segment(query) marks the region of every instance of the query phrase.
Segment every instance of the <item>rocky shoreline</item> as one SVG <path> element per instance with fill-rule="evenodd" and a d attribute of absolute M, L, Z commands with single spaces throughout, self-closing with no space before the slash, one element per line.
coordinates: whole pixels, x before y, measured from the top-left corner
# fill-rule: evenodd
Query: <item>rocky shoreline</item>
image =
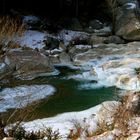
<path fill-rule="evenodd" d="M 115 17 L 115 30 L 112 24 L 114 23 L 103 23 L 96 19 L 89 22 L 88 26 L 84 27 L 79 25 L 78 19 L 74 20 L 73 23 L 69 29 L 63 29 L 54 34 L 42 28 L 40 28 L 44 21 L 37 17 L 31 15 L 22 17 L 24 23 L 28 26 L 22 37 L 17 35 L 7 43 L 6 41 L 1 49 L 0 66 L 0 83 L 1 87 L 11 82 L 11 79 L 30 80 L 41 76 L 56 75 L 59 73 L 55 67 L 59 65 L 63 66 L 74 67 L 80 69 L 80 73 L 71 75 L 67 77 L 68 79 L 96 81 L 89 85 L 83 85 L 82 88 L 86 88 L 90 86 L 90 88 L 105 87 L 113 86 L 126 91 L 131 91 L 126 100 L 124 106 L 123 102 L 106 102 L 102 104 L 85 111 L 79 112 L 66 113 L 52 118 L 48 118 L 41 120 L 36 120 L 32 122 L 24 123 L 25 130 L 29 132 L 34 130 L 35 127 L 37 131 L 44 131 L 44 125 L 51 127 L 53 131 L 57 131 L 59 129 L 60 134 L 65 137 L 61 139 L 68 139 L 68 136 L 71 137 L 78 133 L 73 124 L 70 120 L 77 119 L 79 124 L 84 124 L 87 130 L 80 125 L 80 134 L 79 139 L 86 139 L 87 131 L 91 138 L 99 140 L 107 139 L 108 140 L 112 140 L 122 135 L 124 139 L 129 140 L 137 139 L 140 133 L 139 114 L 132 112 L 135 102 L 137 107 L 139 107 L 140 73 L 139 68 L 140 70 L 140 22 L 139 17 L 140 13 L 139 2 L 136 0 L 118 0 L 116 4 Z M 120 131 L 121 127 L 117 120 L 114 125 L 111 121 L 112 117 L 115 121 L 115 118 L 111 113 L 117 110 L 120 103 L 126 112 L 122 112 L 127 119 L 127 123 L 128 134 L 123 134 L 124 130 Z M 97 127 L 103 120 L 105 124 L 109 123 L 113 124 L 113 130 L 105 126 L 105 131 L 101 132 L 98 136 L 94 137 L 92 133 L 97 131 Z M 5 44 L 12 44 L 13 48 L 8 48 Z M 110 112 L 105 112 L 109 110 L 104 109 L 104 106 L 109 107 Z M 109 114 L 109 122 L 106 122 L 108 119 Z M 49 95 L 41 95 L 45 97 Z M 127 118 L 127 114 L 131 117 Z M 114 30 L 115 33 L 111 32 Z M 114 105 L 112 109 L 112 105 Z"/>

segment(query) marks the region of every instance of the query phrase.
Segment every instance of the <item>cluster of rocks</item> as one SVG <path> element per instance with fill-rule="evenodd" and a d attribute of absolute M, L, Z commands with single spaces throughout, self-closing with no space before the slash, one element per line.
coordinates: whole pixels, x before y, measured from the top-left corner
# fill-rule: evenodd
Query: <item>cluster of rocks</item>
<path fill-rule="evenodd" d="M 112 28 L 111 23 L 103 23 L 96 19 L 91 20 L 87 25 L 83 27 L 77 18 L 72 19 L 71 24 L 69 30 L 62 30 L 55 34 L 46 34 L 46 39 L 41 41 L 46 45 L 42 48 L 31 49 L 26 46 L 22 46 L 22 49 L 14 49 L 9 51 L 1 58 L 0 69 L 0 79 L 3 79 L 7 73 L 19 78 L 26 79 L 31 79 L 54 71 L 54 65 L 57 64 L 64 64 L 62 65 L 74 64 L 75 55 L 83 52 L 83 53 L 91 49 L 93 49 L 99 46 L 103 46 L 103 44 L 125 44 L 130 41 L 140 41 L 140 35 L 139 4 L 137 0 L 120 0 L 116 2 L 117 8 L 115 12 L 116 17 L 115 18 L 115 33 L 116 34 L 112 35 Z M 35 30 L 42 29 L 44 33 L 44 28 L 39 28 L 47 25 L 46 21 L 41 19 L 34 16 L 29 16 L 27 17 L 23 17 L 23 22 L 28 25 L 28 30 Z M 41 42 L 36 42 L 39 43 Z"/>

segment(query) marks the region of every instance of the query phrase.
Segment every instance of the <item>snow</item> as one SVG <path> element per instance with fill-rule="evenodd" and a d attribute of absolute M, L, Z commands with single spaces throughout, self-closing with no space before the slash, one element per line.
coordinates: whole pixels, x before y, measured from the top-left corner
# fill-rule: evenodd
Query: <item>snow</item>
<path fill-rule="evenodd" d="M 100 44 L 97 44 L 93 45 L 93 48 L 96 48 L 100 46 Z"/>
<path fill-rule="evenodd" d="M 100 54 L 100 58 L 89 59 L 89 60 L 83 59 L 85 60 L 77 59 L 76 57 L 75 62 L 77 62 L 83 68 L 83 72 L 81 73 L 68 76 L 68 79 L 72 79 L 86 81 L 97 81 L 95 82 L 90 83 L 88 82 L 83 84 L 82 82 L 78 89 L 93 89 L 103 87 L 110 87 L 115 86 L 120 89 L 128 90 L 139 91 L 140 89 L 140 81 L 137 74 L 135 69 L 140 67 L 139 47 L 135 48 L 136 50 L 137 51 L 131 50 L 130 45 L 130 44 L 122 48 L 120 47 L 119 51 L 117 48 L 96 48 L 99 49 L 102 51 L 101 53 L 97 52 L 95 52 Z M 112 53 L 104 55 L 102 52 L 103 52 L 104 49 L 105 49 L 105 52 L 110 52 L 111 50 Z M 79 56 L 88 55 L 88 53 L 80 53 L 82 54 L 78 54 Z M 114 51 L 116 52 L 114 54 L 113 50 Z M 125 49 L 127 49 L 127 53 L 126 51 Z M 117 55 L 117 51 L 119 52 Z M 126 53 L 121 53 L 124 52 Z"/>
<path fill-rule="evenodd" d="M 99 118 L 106 118 L 106 115 L 101 114 L 100 111 L 104 109 L 104 106 L 108 106 L 109 107 L 115 104 L 116 105 L 119 103 L 115 101 L 108 101 L 96 106 L 86 110 L 78 112 L 73 112 L 65 113 L 58 115 L 54 117 L 47 118 L 35 120 L 30 122 L 24 122 L 22 125 L 28 133 L 29 132 L 35 131 L 33 132 L 42 131 L 47 127 L 51 127 L 53 131 L 59 130 L 60 136 L 62 136 L 63 137 L 59 140 L 67 140 L 67 137 L 70 132 L 70 130 L 76 130 L 75 125 L 78 124 L 84 129 L 88 130 L 88 132 L 95 132 L 98 126 Z M 113 137 L 110 135 L 107 137 L 111 139 Z M 111 108 L 106 108 L 110 110 Z M 82 134 L 84 138 L 84 136 L 86 135 Z M 115 110 L 113 107 L 112 109 Z"/>
<path fill-rule="evenodd" d="M 95 131 L 97 124 L 97 119 L 96 115 L 98 111 L 99 112 L 101 105 L 98 105 L 98 106 L 91 108 L 90 109 L 79 112 L 73 112 L 61 114 L 54 117 L 47 118 L 35 120 L 33 121 L 24 123 L 23 126 L 27 132 L 31 132 L 33 131 L 35 132 L 40 130 L 41 131 L 46 128 L 43 126 L 51 127 L 53 131 L 59 130 L 61 136 L 67 136 L 69 133 L 71 131 L 69 130 L 74 128 L 74 123 L 78 122 L 79 124 L 80 122 L 82 126 L 84 124 L 83 120 L 86 119 L 86 125 L 90 125 L 92 122 L 92 130 L 94 129 Z M 94 113 L 95 115 L 93 115 Z"/>
<path fill-rule="evenodd" d="M 0 70 L 4 68 L 5 68 L 6 64 L 4 63 L 0 63 Z"/>
<path fill-rule="evenodd" d="M 111 27 L 110 26 L 107 26 L 103 27 L 103 28 L 98 30 L 96 29 L 93 31 L 96 33 L 106 33 L 111 32 Z"/>
<path fill-rule="evenodd" d="M 87 33 L 78 31 L 66 30 L 62 30 L 58 35 L 58 39 L 63 40 L 65 46 L 66 44 L 66 47 L 69 43 L 75 39 L 80 39 L 78 40 L 85 39 L 90 35 Z"/>
<path fill-rule="evenodd" d="M 28 104 L 33 103 L 31 102 L 36 101 L 42 99 L 43 99 L 51 95 L 55 92 L 55 88 L 50 85 L 33 85 L 29 86 L 23 85 L 24 86 L 20 86 L 13 88 L 7 88 L 3 89 L 0 93 L 0 112 L 3 112 L 7 110 L 7 109 L 16 108 L 21 108 L 27 105 Z"/>
<path fill-rule="evenodd" d="M 70 42 L 71 44 L 73 40 L 78 39 L 86 39 L 89 35 L 88 33 L 82 32 L 77 31 L 65 30 L 60 31 L 57 35 L 53 35 L 46 32 L 43 32 L 31 30 L 26 30 L 28 31 L 25 31 L 22 37 L 17 37 L 13 40 L 21 46 L 24 47 L 28 47 L 34 49 L 36 48 L 41 49 L 44 47 L 45 47 L 45 39 L 46 41 L 48 37 L 49 37 L 63 41 L 65 46 L 67 46 Z M 59 49 L 59 52 L 63 50 Z M 87 47 L 89 47 L 88 45 Z M 55 49 L 54 51 L 56 51 Z"/>
<path fill-rule="evenodd" d="M 35 23 L 39 21 L 40 20 L 39 17 L 33 15 L 29 15 L 27 16 L 23 16 L 23 23 Z"/>
<path fill-rule="evenodd" d="M 124 5 L 128 7 L 125 9 L 135 9 L 136 8 L 136 4 L 134 3 L 127 3 Z"/>
<path fill-rule="evenodd" d="M 75 45 L 75 48 L 82 50 L 83 49 L 91 49 L 93 47 L 90 45 Z"/>
<path fill-rule="evenodd" d="M 61 48 L 59 49 L 56 48 L 52 50 L 48 50 L 49 53 L 52 54 L 57 54 L 63 52 L 63 50 Z"/>
<path fill-rule="evenodd" d="M 46 34 L 42 32 L 36 31 L 29 30 L 25 31 L 25 32 L 21 38 L 19 38 L 15 39 L 17 43 L 18 42 L 23 48 L 23 46 L 32 48 L 33 49 L 37 48 L 40 49 L 44 47 L 45 47 L 45 43 L 43 42 L 46 38 Z"/>

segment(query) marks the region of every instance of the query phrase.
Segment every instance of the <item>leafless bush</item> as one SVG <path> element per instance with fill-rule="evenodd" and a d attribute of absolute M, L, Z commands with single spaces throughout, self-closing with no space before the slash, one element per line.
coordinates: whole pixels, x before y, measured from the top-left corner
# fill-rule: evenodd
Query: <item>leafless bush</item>
<path fill-rule="evenodd" d="M 30 118 L 30 119 L 36 115 L 34 112 L 35 112 L 35 110 L 38 106 L 40 102 L 38 101 L 39 102 L 35 102 L 31 104 L 28 102 L 26 107 L 23 107 L 22 104 L 22 102 L 20 107 L 15 109 L 14 110 L 7 113 L 2 113 L 0 117 L 0 139 L 4 138 L 5 136 L 9 136 L 14 137 L 18 135 L 21 135 L 22 138 L 23 134 L 23 130 L 26 131 L 22 128 L 21 123 L 29 118 Z M 6 134 L 5 132 L 5 127 L 7 130 Z M 6 127 L 9 126 L 8 128 Z M 12 124 L 13 123 L 15 124 Z M 11 124 L 13 125 L 10 125 Z"/>
<path fill-rule="evenodd" d="M 82 126 L 80 122 L 77 121 L 79 120 L 74 119 L 70 121 L 73 123 L 74 127 L 74 128 L 70 130 L 70 132 L 68 136 L 68 139 L 75 140 L 81 137 L 81 134 L 83 130 Z"/>
<path fill-rule="evenodd" d="M 84 134 L 85 139 L 91 139 L 89 138 L 96 139 L 97 137 L 101 137 L 100 138 L 106 134 L 115 130 L 119 131 L 118 132 L 118 134 L 114 134 L 114 139 L 126 139 L 132 133 L 128 130 L 130 130 L 130 124 L 129 124 L 133 118 L 134 117 L 139 116 L 139 108 L 136 107 L 139 106 L 139 101 L 140 97 L 139 93 L 130 93 L 132 94 L 125 95 L 122 99 L 118 106 L 114 108 L 115 103 L 112 107 L 115 109 L 113 110 L 108 110 L 107 108 L 103 108 L 110 114 L 110 118 L 111 117 L 109 122 L 106 121 L 104 116 L 99 119 L 97 123 L 97 127 L 95 131 L 89 131 L 88 127 L 90 126 L 83 121 L 83 123 L 79 123 L 78 120 L 73 121 L 74 125 L 74 128 L 70 130 L 70 132 L 68 138 L 74 140 L 78 139 L 79 138 Z M 135 98 L 135 103 L 134 101 Z M 137 112 L 136 110 L 137 108 Z M 107 113 L 106 115 L 108 115 Z"/>

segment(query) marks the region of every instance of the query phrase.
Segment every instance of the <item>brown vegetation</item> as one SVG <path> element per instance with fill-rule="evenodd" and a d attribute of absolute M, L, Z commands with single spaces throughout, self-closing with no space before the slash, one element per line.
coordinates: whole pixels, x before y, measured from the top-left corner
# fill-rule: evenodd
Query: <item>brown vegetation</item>
<path fill-rule="evenodd" d="M 74 124 L 77 124 L 79 125 L 73 125 L 75 126 L 74 129 L 71 130 L 69 135 L 68 138 L 73 140 L 77 140 L 78 138 L 83 137 L 86 139 L 92 139 L 99 138 L 101 139 L 102 137 L 106 138 L 111 134 L 113 134 L 115 140 L 123 140 L 130 136 L 135 132 L 136 132 L 137 127 L 135 130 L 131 130 L 134 128 L 130 128 L 130 123 L 132 122 L 133 118 L 138 117 L 139 117 L 140 109 L 139 111 L 140 105 L 140 97 L 139 93 L 132 93 L 125 95 L 122 99 L 122 100 L 116 109 L 114 107 L 113 113 L 110 109 L 109 111 L 107 108 L 103 108 L 106 110 L 107 109 L 107 111 L 106 113 L 110 111 L 110 119 L 111 119 L 109 123 L 106 122 L 105 118 L 106 118 L 105 116 L 101 117 L 101 118 L 97 124 L 97 128 L 96 131 L 90 132 L 89 132 L 88 128 L 84 128 L 84 126 L 89 126 L 84 124 L 84 120 L 82 124 L 78 123 L 79 122 L 75 123 L 76 121 L 75 119 Z M 135 127 L 136 126 L 131 126 L 131 127 Z M 108 115 L 107 113 L 106 115 Z"/>
<path fill-rule="evenodd" d="M 3 54 L 5 50 L 6 52 L 8 50 L 6 50 L 9 46 L 9 48 L 15 48 L 19 47 L 19 45 L 13 42 L 13 38 L 17 36 L 22 36 L 25 30 L 25 25 L 21 23 L 21 21 L 17 18 L 13 18 L 9 16 L 2 16 L 4 17 L 0 17 L 0 53 Z"/>

